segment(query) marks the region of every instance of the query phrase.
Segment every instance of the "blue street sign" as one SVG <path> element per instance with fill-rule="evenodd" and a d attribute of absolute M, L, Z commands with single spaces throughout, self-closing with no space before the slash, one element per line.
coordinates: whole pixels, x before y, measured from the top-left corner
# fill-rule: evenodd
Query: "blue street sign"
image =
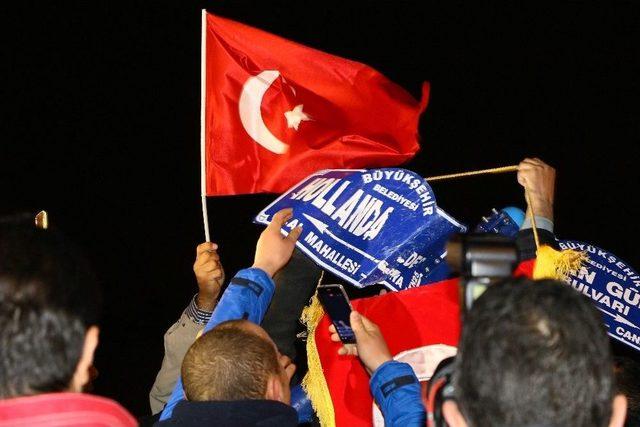
<path fill-rule="evenodd" d="M 640 276 L 628 264 L 612 253 L 592 245 L 576 241 L 562 240 L 558 242 L 562 249 L 573 249 L 586 252 L 589 257 L 588 261 L 581 269 L 571 276 L 569 282 L 572 287 L 590 298 L 602 313 L 609 335 L 635 349 L 640 351 Z"/>
<path fill-rule="evenodd" d="M 304 229 L 297 243 L 298 247 L 319 265 L 358 287 L 381 283 L 393 290 L 400 290 L 444 279 L 448 273 L 448 268 L 439 268 L 444 262 L 445 244 L 451 234 L 466 231 L 466 227 L 437 207 L 434 194 L 424 178 L 410 171 L 396 168 L 366 170 L 326 170 L 315 173 L 290 189 L 257 215 L 255 222 L 267 225 L 275 213 L 284 208 L 293 208 L 293 217 L 282 229 L 286 233 L 300 224 Z"/>

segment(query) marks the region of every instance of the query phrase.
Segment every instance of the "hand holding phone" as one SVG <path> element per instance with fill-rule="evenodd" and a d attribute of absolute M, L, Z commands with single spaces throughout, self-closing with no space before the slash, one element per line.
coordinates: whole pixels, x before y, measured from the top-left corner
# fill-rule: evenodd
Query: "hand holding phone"
<path fill-rule="evenodd" d="M 350 315 L 352 308 L 343 286 L 338 284 L 327 284 L 318 286 L 318 298 L 320 302 L 329 316 L 342 343 L 347 344 L 352 344 L 356 343 L 355 335 L 350 323 Z"/>
<path fill-rule="evenodd" d="M 358 356 L 370 374 L 374 372 L 380 365 L 392 359 L 390 351 L 378 326 L 360 313 L 353 311 L 352 307 L 342 285 L 320 285 L 318 289 L 318 298 L 332 321 L 332 325 L 329 329 L 332 334 L 331 338 L 333 342 L 341 341 L 344 345 L 338 350 L 338 354 Z"/>

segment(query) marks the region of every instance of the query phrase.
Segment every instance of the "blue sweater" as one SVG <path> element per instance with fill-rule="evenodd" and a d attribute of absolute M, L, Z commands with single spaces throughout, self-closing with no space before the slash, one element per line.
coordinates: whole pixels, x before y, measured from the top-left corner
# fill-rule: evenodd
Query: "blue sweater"
<path fill-rule="evenodd" d="M 382 411 L 387 426 L 397 426 L 408 427 L 425 425 L 426 417 L 425 412 L 421 399 L 420 384 L 412 369 L 408 364 L 395 361 L 389 361 L 380 366 L 373 374 L 370 381 L 371 392 Z M 228 320 L 245 319 L 257 324 L 261 323 L 272 299 L 275 289 L 275 285 L 271 278 L 262 270 L 254 268 L 250 268 L 239 271 L 230 283 L 203 331 L 204 334 L 219 324 Z M 181 378 L 177 383 L 168 402 L 162 412 L 160 421 L 170 419 L 177 404 L 184 400 L 184 393 Z"/>
<path fill-rule="evenodd" d="M 272 298 L 275 288 L 274 281 L 263 271 L 256 268 L 250 268 L 239 271 L 231 281 L 203 331 L 204 334 L 219 324 L 229 320 L 245 319 L 257 324 L 261 323 Z M 175 407 L 180 401 L 184 400 L 184 393 L 181 379 L 180 377 L 160 417 L 161 421 L 170 418 Z"/>

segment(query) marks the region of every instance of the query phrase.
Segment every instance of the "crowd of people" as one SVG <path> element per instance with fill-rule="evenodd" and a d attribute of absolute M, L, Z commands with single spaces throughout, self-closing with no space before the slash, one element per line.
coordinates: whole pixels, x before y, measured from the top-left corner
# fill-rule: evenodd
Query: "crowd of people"
<path fill-rule="evenodd" d="M 317 418 L 302 415 L 304 404 L 292 404 L 292 393 L 299 400 L 301 372 L 297 372 L 296 362 L 306 355 L 298 353 L 299 318 L 321 279 L 322 270 L 295 248 L 302 229 L 296 228 L 284 236 L 280 229 L 292 216 L 291 210 L 279 211 L 257 241 L 253 265 L 236 273 L 228 282 L 215 243 L 199 244 L 193 268 L 199 291 L 164 337 L 165 356 L 150 393 L 150 416 L 137 419 L 112 400 L 82 392 L 92 379 L 93 358 L 99 339 L 100 290 L 82 253 L 58 232 L 13 224 L 0 224 L 0 425 L 78 425 L 131 426 L 141 424 L 164 426 L 275 426 L 316 425 Z M 616 358 L 599 313 L 588 298 L 558 281 L 515 278 L 490 286 L 466 313 L 452 373 L 452 393 L 438 409 L 448 426 L 624 426 L 638 422 L 639 367 L 634 359 Z M 344 357 L 358 358 L 370 375 L 370 392 L 383 415 L 386 425 L 407 427 L 434 423 L 430 408 L 425 408 L 420 384 L 410 365 L 394 359 L 378 326 L 362 314 L 352 310 L 350 320 L 356 344 L 342 344 L 333 326 L 324 332 L 335 342 L 334 352 Z M 519 166 L 518 181 L 529 190 L 528 214 L 516 239 L 520 260 L 535 258 L 531 216 L 533 212 L 540 241 L 555 245 L 553 230 L 555 170 L 538 159 L 525 159 Z"/>

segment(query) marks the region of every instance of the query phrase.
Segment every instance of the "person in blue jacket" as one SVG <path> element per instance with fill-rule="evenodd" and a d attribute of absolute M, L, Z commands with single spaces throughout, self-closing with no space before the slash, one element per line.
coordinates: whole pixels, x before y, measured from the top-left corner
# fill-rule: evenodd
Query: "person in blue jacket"
<path fill-rule="evenodd" d="M 275 290 L 275 286 L 272 278 L 290 259 L 295 243 L 301 232 L 299 228 L 294 229 L 285 238 L 281 233 L 282 226 L 291 218 L 292 210 L 284 210 L 276 214 L 272 222 L 262 233 L 257 244 L 253 267 L 239 271 L 230 283 L 204 329 L 205 334 L 224 322 L 239 319 L 247 320 L 257 325 L 261 323 Z M 372 352 L 371 362 L 367 364 L 374 373 L 371 382 L 371 389 L 389 425 L 411 422 L 406 410 L 399 417 L 390 410 L 404 403 L 411 404 L 414 400 L 413 395 L 417 393 L 419 402 L 420 385 L 409 365 L 391 361 L 382 361 L 377 350 Z M 168 402 L 161 415 L 161 425 L 171 425 L 172 415 L 186 404 L 182 379 L 179 379 Z M 352 321 L 359 337 L 366 347 L 371 340 L 372 334 L 379 333 L 376 326 L 362 317 L 358 317 Z M 288 373 L 292 373 L 292 367 L 288 358 L 281 356 L 281 361 Z M 398 383 L 398 392 L 394 392 L 393 381 L 397 379 L 403 383 Z M 424 420 L 424 409 L 421 414 L 415 413 L 419 419 Z M 291 407 L 292 416 L 287 419 L 296 420 L 295 412 Z M 410 384 L 405 384 L 408 378 L 416 380 Z M 368 361 L 367 352 L 363 352 L 364 360 Z"/>
<path fill-rule="evenodd" d="M 302 231 L 300 227 L 294 229 L 285 237 L 282 233 L 282 227 L 292 216 L 292 209 L 286 209 L 277 213 L 270 224 L 262 233 L 257 243 L 253 267 L 239 271 L 230 282 L 203 331 L 203 335 L 210 331 L 220 324 L 232 320 L 244 319 L 257 325 L 261 323 L 268 308 L 275 290 L 275 285 L 272 279 L 273 275 L 283 267 L 290 259 L 297 239 Z M 161 421 L 168 420 L 172 417 L 173 411 L 185 398 L 182 379 L 179 379 L 160 417 Z M 281 362 L 292 375 L 291 368 L 288 358 L 280 357 Z M 292 409 L 293 419 L 297 419 L 296 412 Z"/>
<path fill-rule="evenodd" d="M 370 383 L 370 390 L 384 417 L 385 425 L 390 427 L 399 426 L 405 427 L 424 426 L 426 422 L 426 414 L 421 398 L 421 389 L 419 381 L 410 365 L 406 363 L 400 362 L 394 360 L 377 325 L 356 311 L 352 311 L 350 315 L 350 323 L 356 338 L 356 344 L 345 344 L 337 352 L 341 355 L 357 355 L 371 376 Z M 340 343 L 340 339 L 333 325 L 329 328 L 332 341 Z"/>

